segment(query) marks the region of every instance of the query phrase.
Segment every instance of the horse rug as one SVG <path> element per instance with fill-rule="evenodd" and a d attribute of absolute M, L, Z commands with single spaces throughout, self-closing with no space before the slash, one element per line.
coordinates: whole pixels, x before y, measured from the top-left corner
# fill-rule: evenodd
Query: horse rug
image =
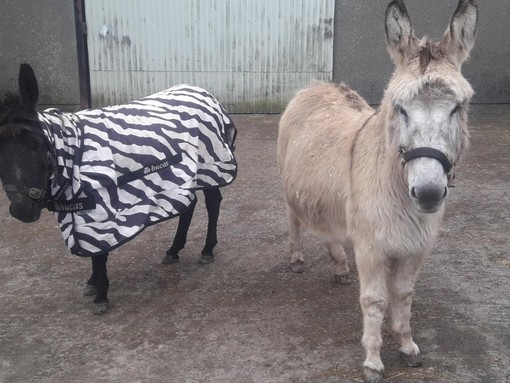
<path fill-rule="evenodd" d="M 73 254 L 87 256 L 108 252 L 133 238 L 148 226 L 182 214 L 195 202 L 195 190 L 220 187 L 230 184 L 237 175 L 237 164 L 233 153 L 236 129 L 231 119 L 216 99 L 205 90 L 187 85 L 179 85 L 128 104 L 66 114 L 51 108 L 39 114 L 50 149 L 54 169 L 47 192 L 47 208 L 55 213 L 66 244 Z"/>

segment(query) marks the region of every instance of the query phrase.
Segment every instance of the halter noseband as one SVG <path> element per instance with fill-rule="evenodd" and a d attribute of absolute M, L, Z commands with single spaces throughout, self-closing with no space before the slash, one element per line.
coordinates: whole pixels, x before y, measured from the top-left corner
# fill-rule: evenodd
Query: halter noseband
<path fill-rule="evenodd" d="M 439 150 L 433 148 L 427 147 L 421 147 L 412 149 L 407 151 L 403 147 L 399 148 L 399 153 L 401 154 L 403 165 L 410 161 L 414 159 L 423 157 L 430 158 L 434 159 L 440 162 L 444 170 L 447 175 L 449 183 L 449 188 L 454 186 L 452 183 L 455 177 L 454 172 L 455 163 L 452 163 L 444 153 Z"/>
<path fill-rule="evenodd" d="M 36 188 L 32 188 L 27 186 L 21 185 L 13 185 L 9 184 L 7 185 L 3 185 L 3 188 L 5 192 L 12 192 L 16 193 L 25 194 L 29 196 L 32 200 L 38 201 L 42 199 L 46 194 L 46 190 L 44 189 Z"/>

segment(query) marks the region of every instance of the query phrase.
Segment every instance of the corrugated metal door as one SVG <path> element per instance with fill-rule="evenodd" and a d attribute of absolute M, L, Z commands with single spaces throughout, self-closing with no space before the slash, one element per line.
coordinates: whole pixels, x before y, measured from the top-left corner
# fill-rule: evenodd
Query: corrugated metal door
<path fill-rule="evenodd" d="M 92 100 L 94 106 L 116 104 L 141 97 L 179 83 L 188 83 L 209 89 L 232 113 L 270 113 L 281 112 L 296 90 L 308 84 L 314 79 L 332 80 L 334 0 L 99 0 L 85 0 Z"/>

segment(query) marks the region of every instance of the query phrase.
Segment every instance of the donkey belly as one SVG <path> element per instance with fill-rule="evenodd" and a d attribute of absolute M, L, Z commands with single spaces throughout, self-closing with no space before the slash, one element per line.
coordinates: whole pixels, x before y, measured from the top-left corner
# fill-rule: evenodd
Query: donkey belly
<path fill-rule="evenodd" d="M 348 138 L 343 139 L 336 137 L 336 145 L 332 145 L 328 134 L 325 132 L 311 140 L 304 138 L 298 134 L 295 140 L 291 140 L 284 155 L 285 161 L 281 163 L 281 172 L 287 203 L 291 210 L 304 226 L 317 235 L 329 241 L 343 241 L 347 238 L 346 211 L 346 205 L 348 200 L 350 183 L 348 150 L 349 146 Z"/>
<path fill-rule="evenodd" d="M 299 219 L 300 223 L 304 226 L 311 232 L 327 241 L 335 242 L 340 241 L 345 244 L 347 240 L 347 230 L 344 209 L 337 206 L 325 206 L 318 200 L 316 204 L 304 203 L 296 198 L 288 197 L 287 200 L 288 207 L 295 216 Z"/>

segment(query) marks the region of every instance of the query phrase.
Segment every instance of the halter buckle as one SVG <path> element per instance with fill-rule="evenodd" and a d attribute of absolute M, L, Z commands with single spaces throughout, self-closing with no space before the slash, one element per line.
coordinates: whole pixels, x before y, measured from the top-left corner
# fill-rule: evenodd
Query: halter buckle
<path fill-rule="evenodd" d="M 42 190 L 37 188 L 30 188 L 28 191 L 28 196 L 33 199 L 35 200 L 39 200 L 42 196 Z"/>

